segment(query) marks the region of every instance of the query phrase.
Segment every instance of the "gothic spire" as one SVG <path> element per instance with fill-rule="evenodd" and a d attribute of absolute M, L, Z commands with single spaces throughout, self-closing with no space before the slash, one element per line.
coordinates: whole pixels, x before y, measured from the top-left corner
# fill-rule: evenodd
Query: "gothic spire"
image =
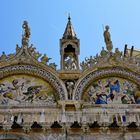
<path fill-rule="evenodd" d="M 71 22 L 71 18 L 69 14 L 68 19 L 68 21 L 65 31 L 63 35 L 63 39 L 75 39 L 76 38 L 76 34 L 75 33 Z"/>

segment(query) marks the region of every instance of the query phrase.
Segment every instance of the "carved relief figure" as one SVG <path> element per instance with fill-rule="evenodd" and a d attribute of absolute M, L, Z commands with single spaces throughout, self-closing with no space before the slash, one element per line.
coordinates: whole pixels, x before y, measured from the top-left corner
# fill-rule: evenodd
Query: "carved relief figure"
<path fill-rule="evenodd" d="M 67 83 L 66 81 L 66 85 L 68 93 L 68 99 L 72 100 L 72 95 L 74 87 L 74 82 L 72 81 L 68 81 Z"/>
<path fill-rule="evenodd" d="M 76 59 L 72 56 L 70 55 L 66 57 L 64 61 L 66 71 L 67 70 L 76 70 L 77 68 L 77 64 Z"/>

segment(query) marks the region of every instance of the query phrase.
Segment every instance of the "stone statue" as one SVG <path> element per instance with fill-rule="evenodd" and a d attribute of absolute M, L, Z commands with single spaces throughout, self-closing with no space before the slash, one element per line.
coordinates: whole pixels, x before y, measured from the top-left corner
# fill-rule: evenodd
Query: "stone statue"
<path fill-rule="evenodd" d="M 77 68 L 77 63 L 74 57 L 70 55 L 66 57 L 64 62 L 65 64 L 65 69 L 68 70 L 76 70 Z"/>
<path fill-rule="evenodd" d="M 104 48 L 103 46 L 100 54 L 102 58 L 103 57 L 107 55 L 107 52 Z"/>
<path fill-rule="evenodd" d="M 95 57 L 96 58 L 94 58 L 96 62 L 96 63 L 100 62 L 100 57 L 97 53 Z"/>
<path fill-rule="evenodd" d="M 71 64 L 72 70 L 76 70 L 77 68 L 77 62 L 75 58 L 73 56 L 71 59 L 72 64 L 71 62 Z"/>
<path fill-rule="evenodd" d="M 115 57 L 117 58 L 121 58 L 122 54 L 122 52 L 120 52 L 118 48 L 115 48 Z"/>
<path fill-rule="evenodd" d="M 49 57 L 45 54 L 41 57 L 41 61 L 43 64 L 47 64 L 51 58 L 47 58 Z"/>
<path fill-rule="evenodd" d="M 26 21 L 25 20 L 22 26 L 22 27 L 24 31 L 23 35 L 22 36 L 22 43 L 23 47 L 25 45 L 29 46 L 28 45 L 30 34 L 30 28 L 28 26 L 28 22 Z"/>
<path fill-rule="evenodd" d="M 18 44 L 16 44 L 16 54 L 19 52 L 20 48 Z"/>
<path fill-rule="evenodd" d="M 7 57 L 5 53 L 6 52 L 2 52 L 2 56 L 1 54 L 0 60 L 4 61 L 4 59 L 5 61 Z"/>
<path fill-rule="evenodd" d="M 110 34 L 109 31 L 109 26 L 107 25 L 106 24 L 104 34 L 104 38 L 107 50 L 110 52 L 112 51 L 113 47 Z"/>
<path fill-rule="evenodd" d="M 29 38 L 30 36 L 30 28 L 28 26 L 28 22 L 26 21 L 25 20 L 22 26 L 22 27 L 24 30 L 23 38 L 24 37 L 25 38 Z"/>
<path fill-rule="evenodd" d="M 66 81 L 66 85 L 68 93 L 68 99 L 72 100 L 72 95 L 74 87 L 74 82 L 72 81 L 68 81 L 67 83 Z"/>
<path fill-rule="evenodd" d="M 83 71 L 87 68 L 88 68 L 87 63 L 83 61 L 80 63 L 80 65 Z"/>

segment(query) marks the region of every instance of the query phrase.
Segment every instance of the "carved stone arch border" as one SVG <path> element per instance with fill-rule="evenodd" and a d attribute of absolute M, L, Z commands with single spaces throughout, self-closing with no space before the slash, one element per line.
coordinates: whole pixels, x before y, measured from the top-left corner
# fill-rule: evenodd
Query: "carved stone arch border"
<path fill-rule="evenodd" d="M 45 81 L 49 82 L 52 87 L 56 90 L 59 96 L 59 99 L 62 100 L 66 100 L 67 98 L 67 91 L 64 84 L 56 75 L 51 72 L 35 66 L 29 65 L 12 65 L 14 66 L 9 66 L 2 68 L 0 68 L 0 79 L 1 79 L 10 75 L 17 74 L 28 74 L 33 76 L 37 76 L 44 79 Z"/>
<path fill-rule="evenodd" d="M 109 68 L 97 70 L 93 70 L 86 74 L 81 78 L 78 81 L 73 92 L 73 99 L 76 100 L 81 100 L 83 92 L 84 92 L 87 87 L 88 86 L 89 86 L 92 81 L 108 77 L 112 77 L 113 76 L 117 77 L 124 78 L 131 81 L 139 86 L 140 86 L 140 75 L 129 70 L 121 67 L 118 67 L 114 68 Z"/>

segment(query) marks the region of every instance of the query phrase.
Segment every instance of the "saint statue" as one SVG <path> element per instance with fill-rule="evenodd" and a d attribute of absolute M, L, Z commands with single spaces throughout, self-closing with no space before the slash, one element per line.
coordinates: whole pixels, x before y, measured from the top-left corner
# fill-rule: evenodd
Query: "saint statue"
<path fill-rule="evenodd" d="M 73 81 L 70 81 L 66 82 L 66 85 L 68 93 L 68 99 L 72 100 L 72 96 L 74 95 L 72 95 L 74 87 L 74 82 Z"/>
<path fill-rule="evenodd" d="M 23 47 L 25 45 L 29 46 L 28 45 L 30 34 L 30 29 L 28 25 L 28 22 L 26 21 L 24 21 L 22 27 L 24 31 L 23 35 L 22 36 L 22 43 Z"/>
<path fill-rule="evenodd" d="M 5 53 L 6 52 L 2 52 L 2 56 L 1 54 L 0 60 L 4 61 L 4 59 L 5 61 L 7 57 Z"/>
<path fill-rule="evenodd" d="M 107 25 L 106 24 L 104 34 L 104 38 L 106 46 L 106 48 L 110 53 L 112 51 L 113 47 L 110 34 L 109 31 L 109 26 Z"/>
<path fill-rule="evenodd" d="M 30 29 L 28 25 L 28 22 L 26 21 L 25 20 L 22 26 L 23 30 L 24 28 L 24 33 L 23 37 L 28 38 L 30 37 Z"/>
<path fill-rule="evenodd" d="M 64 61 L 65 65 L 65 69 L 68 70 L 76 70 L 77 68 L 77 62 L 75 58 L 73 58 L 75 57 L 70 55 L 66 57 Z"/>

